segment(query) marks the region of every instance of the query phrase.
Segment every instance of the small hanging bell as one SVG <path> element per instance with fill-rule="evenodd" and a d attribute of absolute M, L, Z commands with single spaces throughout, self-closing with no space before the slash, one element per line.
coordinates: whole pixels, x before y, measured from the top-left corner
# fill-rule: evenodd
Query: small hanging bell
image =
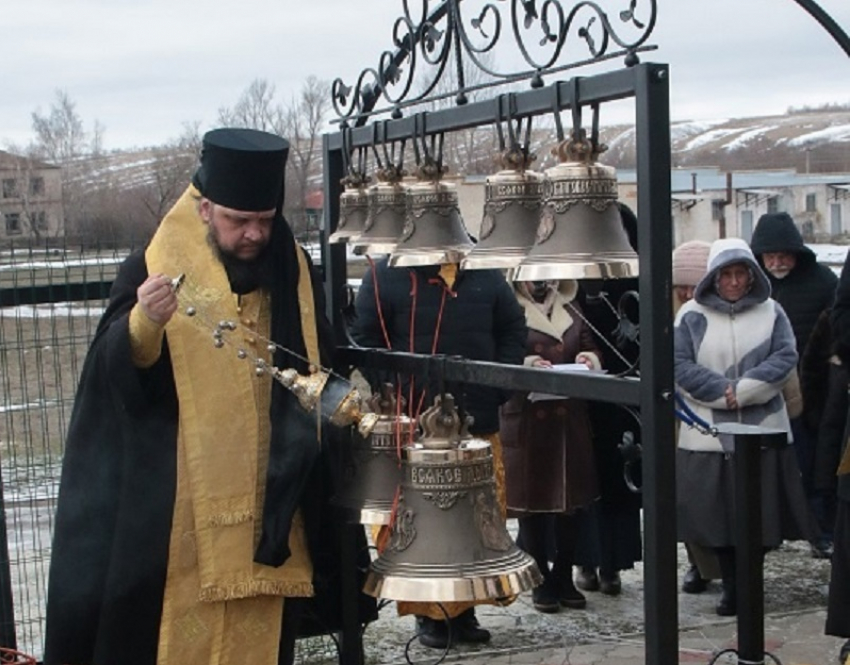
<path fill-rule="evenodd" d="M 442 164 L 443 135 L 430 136 L 430 148 L 425 136 L 424 117 L 418 115 L 416 123 L 420 135 L 414 142 L 417 164 L 417 181 L 408 187 L 405 223 L 397 244 L 389 259 L 390 267 L 407 267 L 458 263 L 472 249 L 473 243 L 461 218 L 456 185 L 442 181 L 447 168 Z"/>
<path fill-rule="evenodd" d="M 407 200 L 406 187 L 401 183 L 406 172 L 391 165 L 377 171 L 377 182 L 368 189 L 367 204 L 367 213 L 362 233 L 350 243 L 356 255 L 382 255 L 391 253 L 396 245 L 405 223 Z"/>
<path fill-rule="evenodd" d="M 345 188 L 340 197 L 340 207 L 339 222 L 337 228 L 329 237 L 329 243 L 349 242 L 356 240 L 363 230 L 368 213 L 368 192 L 366 186 L 370 179 L 366 176 L 360 177 L 353 175 L 348 175 L 342 182 Z"/>

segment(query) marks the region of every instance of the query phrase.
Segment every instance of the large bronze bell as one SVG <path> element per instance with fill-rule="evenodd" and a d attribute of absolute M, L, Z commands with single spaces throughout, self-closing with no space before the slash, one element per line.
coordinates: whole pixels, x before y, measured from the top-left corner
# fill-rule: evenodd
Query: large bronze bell
<path fill-rule="evenodd" d="M 367 407 L 379 416 L 369 436 L 364 437 L 355 432 L 345 467 L 342 488 L 333 501 L 349 514 L 351 522 L 372 525 L 389 525 L 397 490 L 401 482 L 401 450 L 411 444 L 416 435 L 415 420 L 402 414 L 398 409 L 403 400 L 397 400 L 393 393 L 393 385 L 385 384 L 380 393 L 376 392 L 367 402 Z"/>
<path fill-rule="evenodd" d="M 396 246 L 389 259 L 390 267 L 407 267 L 458 263 L 472 249 L 473 243 L 461 218 L 456 185 L 441 180 L 447 169 L 442 162 L 443 135 L 430 137 L 430 145 L 424 134 L 413 143 L 417 161 L 417 181 L 408 187 L 407 206 L 405 224 Z M 417 116 L 417 126 L 422 128 L 421 116 Z"/>
<path fill-rule="evenodd" d="M 368 595 L 396 600 L 437 602 L 482 600 L 512 596 L 540 584 L 543 580 L 534 561 L 515 545 L 507 531 L 497 499 L 492 452 L 489 442 L 471 437 L 460 420 L 450 395 L 446 396 L 421 415 L 422 439 L 402 451 L 403 480 L 389 542 L 380 555 L 371 565 L 364 589 Z"/>
<path fill-rule="evenodd" d="M 525 169 L 535 156 L 513 150 L 503 155 L 502 164 L 507 168 L 487 178 L 485 186 L 485 200 L 483 217 L 477 244 L 461 263 L 461 269 L 485 269 L 489 268 L 506 269 L 517 267 L 534 244 L 544 192 L 544 180 L 541 174 Z"/>
<path fill-rule="evenodd" d="M 357 239 L 364 229 L 368 213 L 368 192 L 366 188 L 369 177 L 355 175 L 348 175 L 343 181 L 345 188 L 340 197 L 340 211 L 337 229 L 329 237 L 329 243 L 349 242 Z"/>
<path fill-rule="evenodd" d="M 523 281 L 540 281 L 553 279 L 618 278 L 636 276 L 638 272 L 638 256 L 629 244 L 617 203 L 616 169 L 596 162 L 598 155 L 608 147 L 587 139 L 583 128 L 573 132 L 571 138 L 560 143 L 555 150 L 561 163 L 545 172 L 547 178 L 546 193 L 534 246 L 512 275 L 513 279 Z"/>
<path fill-rule="evenodd" d="M 477 243 L 471 253 L 460 263 L 463 269 L 507 269 L 516 268 L 534 244 L 544 192 L 544 180 L 542 174 L 528 170 L 537 157 L 529 149 L 531 130 L 531 118 L 525 120 L 525 140 L 521 139 L 523 119 L 514 120 L 515 100 L 513 95 L 497 97 L 499 120 L 496 124 L 499 139 L 501 171 L 487 178 L 485 186 L 485 200 L 483 216 Z M 503 127 L 502 118 L 506 119 L 507 141 Z"/>
<path fill-rule="evenodd" d="M 389 265 L 393 267 L 405 267 L 457 263 L 474 247 L 460 214 L 457 189 L 454 184 L 437 180 L 416 182 L 408 187 L 406 220 L 400 238 L 389 259 Z"/>
<path fill-rule="evenodd" d="M 350 243 L 356 255 L 382 255 L 391 253 L 396 245 L 405 223 L 407 200 L 407 192 L 402 180 L 405 174 L 403 170 L 392 165 L 378 170 L 377 174 L 378 182 L 368 189 L 368 209 L 362 233 Z"/>

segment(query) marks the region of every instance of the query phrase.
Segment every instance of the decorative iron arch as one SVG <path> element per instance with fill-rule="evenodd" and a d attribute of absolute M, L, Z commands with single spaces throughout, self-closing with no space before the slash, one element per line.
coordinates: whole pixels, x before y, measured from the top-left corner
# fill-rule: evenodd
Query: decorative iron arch
<path fill-rule="evenodd" d="M 371 115 L 391 111 L 395 118 L 401 117 L 401 108 L 453 95 L 458 105 L 466 104 L 468 93 L 477 89 L 530 79 L 533 88 L 543 86 L 543 75 L 623 56 L 627 65 L 638 64 L 638 52 L 655 49 L 646 43 L 655 26 L 658 0 L 619 0 L 624 5 L 613 20 L 598 1 L 581 0 L 568 10 L 560 0 L 494 0 L 485 2 L 475 14 L 461 9 L 461 0 L 443 0 L 430 12 L 431 0 L 422 0 L 421 12 L 411 12 L 410 0 L 403 0 L 404 14 L 395 21 L 392 35 L 394 51 L 386 50 L 379 56 L 377 66 L 363 69 L 352 86 L 337 77 L 332 84 L 332 103 L 339 118 L 344 122 L 351 120 L 357 125 L 363 125 Z M 509 27 L 513 45 L 526 67 L 518 71 L 501 71 L 485 62 L 484 55 L 491 52 L 507 32 Z M 458 88 L 451 93 L 430 97 L 449 66 L 453 66 Z M 584 47 L 589 56 L 581 60 L 558 64 L 568 44 L 573 43 L 572 37 Z M 490 82 L 475 86 L 466 86 L 465 63 L 489 77 Z M 414 93 L 413 84 L 423 70 L 428 76 L 422 92 Z M 383 108 L 374 110 L 381 98 L 387 105 Z M 532 46 L 533 40 L 543 55 L 537 55 Z"/>

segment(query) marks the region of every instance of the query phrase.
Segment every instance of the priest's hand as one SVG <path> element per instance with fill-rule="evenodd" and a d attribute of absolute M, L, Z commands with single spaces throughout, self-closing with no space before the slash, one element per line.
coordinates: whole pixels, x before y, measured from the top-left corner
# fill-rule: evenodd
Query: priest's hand
<path fill-rule="evenodd" d="M 162 326 L 168 322 L 176 311 L 178 306 L 177 297 L 170 278 L 162 273 L 149 276 L 146 280 L 137 290 L 137 299 L 143 313 L 152 321 Z"/>

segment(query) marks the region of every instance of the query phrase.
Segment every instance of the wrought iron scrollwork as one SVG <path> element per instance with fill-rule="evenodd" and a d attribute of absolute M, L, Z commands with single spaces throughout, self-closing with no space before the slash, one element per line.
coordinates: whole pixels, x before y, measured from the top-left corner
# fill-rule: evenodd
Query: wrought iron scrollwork
<path fill-rule="evenodd" d="M 569 9 L 567 0 L 465 0 L 420 1 L 419 12 L 411 11 L 411 0 L 403 0 L 403 15 L 395 21 L 392 31 L 392 49 L 380 53 L 377 66 L 364 69 L 351 86 L 338 77 L 332 85 L 332 103 L 337 114 L 342 120 L 353 119 L 362 122 L 370 115 L 391 110 L 394 117 L 400 117 L 402 107 L 453 96 L 458 104 L 466 103 L 469 91 L 531 78 L 532 87 L 543 86 L 541 72 L 551 73 L 623 55 L 627 67 L 638 63 L 638 52 L 655 48 L 645 44 L 656 23 L 657 0 L 609 0 L 608 4 L 619 5 L 619 10 L 608 13 L 603 1 L 580 0 Z M 503 62 L 522 62 L 518 71 L 498 71 L 485 56 L 507 40 L 501 39 L 508 26 L 514 40 Z M 559 65 L 573 36 L 588 56 Z M 451 63 L 456 90 L 432 96 Z M 486 83 L 466 86 L 467 71 L 477 71 L 489 79 Z M 376 110 L 376 105 L 382 97 L 387 106 Z"/>

